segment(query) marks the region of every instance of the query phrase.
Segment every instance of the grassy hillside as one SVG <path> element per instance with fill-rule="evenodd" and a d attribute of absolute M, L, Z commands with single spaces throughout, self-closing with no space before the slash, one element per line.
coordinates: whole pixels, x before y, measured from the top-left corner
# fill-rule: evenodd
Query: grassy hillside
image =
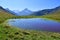
<path fill-rule="evenodd" d="M 52 13 L 47 15 L 42 16 L 40 17 L 47 18 L 55 20 L 60 21 L 60 9 L 59 11 L 53 12 L 53 15 Z"/>
<path fill-rule="evenodd" d="M 10 14 L 10 13 L 5 11 L 1 9 L 0 10 L 0 23 L 7 19 L 11 18 L 15 15 Z"/>

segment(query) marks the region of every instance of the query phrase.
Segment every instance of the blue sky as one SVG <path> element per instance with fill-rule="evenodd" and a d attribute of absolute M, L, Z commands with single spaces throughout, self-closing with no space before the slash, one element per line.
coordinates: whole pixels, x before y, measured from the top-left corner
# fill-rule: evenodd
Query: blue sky
<path fill-rule="evenodd" d="M 53 8 L 59 6 L 60 6 L 60 0 L 0 0 L 0 6 L 1 6 L 5 8 L 9 8 L 11 10 L 22 10 L 26 8 L 31 9 L 29 10 L 35 11 L 45 9 Z"/>

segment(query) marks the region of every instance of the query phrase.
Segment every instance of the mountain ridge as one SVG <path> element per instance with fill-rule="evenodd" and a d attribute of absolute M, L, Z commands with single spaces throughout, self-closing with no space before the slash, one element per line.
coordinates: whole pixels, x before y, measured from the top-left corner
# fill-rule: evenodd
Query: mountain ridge
<path fill-rule="evenodd" d="M 10 14 L 17 16 L 34 16 L 32 15 L 37 16 L 41 16 L 49 14 L 52 14 L 56 12 L 56 11 L 60 11 L 60 6 L 50 9 L 46 9 L 37 11 L 34 12 L 26 8 L 24 10 L 16 12 L 17 11 L 12 11 L 8 9 L 4 9 L 1 5 L 0 7 L 0 11 L 1 9 L 9 13 Z"/>
<path fill-rule="evenodd" d="M 58 6 L 58 7 L 50 9 L 46 9 L 35 12 L 32 14 L 30 15 L 40 16 L 53 13 L 57 11 L 60 11 L 60 6 Z"/>

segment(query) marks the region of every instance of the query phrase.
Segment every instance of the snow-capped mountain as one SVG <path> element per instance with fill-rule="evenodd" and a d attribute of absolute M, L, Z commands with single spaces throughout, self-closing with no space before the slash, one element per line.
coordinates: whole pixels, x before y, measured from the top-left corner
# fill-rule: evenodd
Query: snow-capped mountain
<path fill-rule="evenodd" d="M 26 8 L 27 9 L 21 10 L 23 11 L 14 10 L 15 14 L 16 12 L 18 16 L 26 16 L 32 14 L 32 11 L 31 11 Z"/>

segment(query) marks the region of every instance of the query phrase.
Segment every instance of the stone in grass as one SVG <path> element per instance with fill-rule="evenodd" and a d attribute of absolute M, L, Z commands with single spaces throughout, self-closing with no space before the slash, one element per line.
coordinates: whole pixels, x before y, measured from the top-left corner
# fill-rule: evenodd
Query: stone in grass
<path fill-rule="evenodd" d="M 28 32 L 21 32 L 25 35 L 30 35 L 30 33 Z"/>
<path fill-rule="evenodd" d="M 8 25 L 4 26 L 6 28 L 10 28 L 10 26 L 6 26 Z"/>

